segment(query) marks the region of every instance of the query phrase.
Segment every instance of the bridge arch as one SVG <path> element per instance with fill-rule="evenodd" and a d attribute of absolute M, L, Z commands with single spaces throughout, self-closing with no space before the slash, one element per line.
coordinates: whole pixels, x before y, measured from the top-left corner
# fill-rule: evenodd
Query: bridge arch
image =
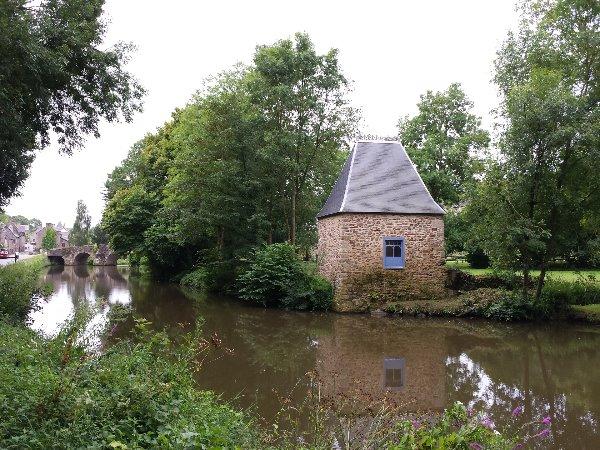
<path fill-rule="evenodd" d="M 89 257 L 90 257 L 90 253 L 83 251 L 81 252 L 76 254 L 73 260 L 73 264 L 76 265 L 86 265 Z"/>
<path fill-rule="evenodd" d="M 52 266 L 63 266 L 65 265 L 65 261 L 63 257 L 59 255 L 48 255 L 48 258 Z"/>

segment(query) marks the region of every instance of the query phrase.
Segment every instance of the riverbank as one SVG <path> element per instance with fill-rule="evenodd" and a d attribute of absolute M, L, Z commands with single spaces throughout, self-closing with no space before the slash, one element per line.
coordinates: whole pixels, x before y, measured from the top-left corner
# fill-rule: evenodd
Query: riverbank
<path fill-rule="evenodd" d="M 385 312 L 397 315 L 444 317 L 482 318 L 503 321 L 526 321 L 571 320 L 592 323 L 600 323 L 600 275 L 600 271 L 588 270 L 583 272 L 562 270 L 550 271 L 538 302 L 532 301 L 533 291 L 529 299 L 523 299 L 521 288 L 522 279 L 517 275 L 498 274 L 489 269 L 458 269 L 449 267 L 449 288 L 445 297 L 428 300 L 410 300 L 388 301 L 380 309 Z"/>
<path fill-rule="evenodd" d="M 32 297 L 45 291 L 38 281 L 47 263 L 44 257 L 25 261 L 0 269 L 0 417 L 0 446 L 4 448 L 120 448 L 193 448 L 245 446 L 255 439 L 249 418 L 220 401 L 210 392 L 198 390 L 192 375 L 195 369 L 190 363 L 191 347 L 173 346 L 166 334 L 150 332 L 145 321 L 138 321 L 135 334 L 118 339 L 111 336 L 119 325 L 110 321 L 105 328 L 94 330 L 89 324 L 95 310 L 82 306 L 54 337 L 43 337 L 28 328 L 23 321 L 32 307 Z M 93 333 L 111 342 L 101 353 L 88 348 Z M 105 313 L 112 314 L 104 304 Z"/>

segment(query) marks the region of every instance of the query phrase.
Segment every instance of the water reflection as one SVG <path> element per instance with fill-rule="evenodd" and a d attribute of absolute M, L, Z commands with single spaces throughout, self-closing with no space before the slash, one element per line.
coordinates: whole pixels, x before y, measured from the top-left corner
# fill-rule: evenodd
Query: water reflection
<path fill-rule="evenodd" d="M 131 300 L 127 269 L 111 266 L 90 268 L 84 264 L 79 266 L 51 266 L 43 278 L 43 282 L 53 285 L 53 294 L 47 299 L 40 302 L 37 309 L 30 314 L 29 319 L 32 328 L 48 336 L 56 334 L 62 324 L 72 316 L 75 308 L 85 302 L 91 306 L 96 305 L 99 300 L 107 301 L 111 304 L 129 304 Z M 94 325 L 100 326 L 106 318 L 106 311 L 100 310 L 94 321 Z"/>
<path fill-rule="evenodd" d="M 317 373 L 323 395 L 332 398 L 347 396 L 358 402 L 369 402 L 386 397 L 406 411 L 440 411 L 456 400 L 489 410 L 493 420 L 500 425 L 510 422 L 510 412 L 517 406 L 524 405 L 524 420 L 539 420 L 546 415 L 552 415 L 552 445 L 557 448 L 600 448 L 598 421 L 600 414 L 600 328 L 562 323 L 545 326 L 526 324 L 509 325 L 479 321 L 398 319 L 350 315 L 300 313 L 247 307 L 223 298 L 192 299 L 191 295 L 172 285 L 158 285 L 130 277 L 126 270 L 106 267 L 81 270 L 51 268 L 45 278 L 55 286 L 55 293 L 33 319 L 33 327 L 44 332 L 52 332 L 78 302 L 106 298 L 110 304 L 130 303 L 135 311 L 158 327 L 173 330 L 192 328 L 198 315 L 203 318 L 205 335 L 216 334 L 221 341 L 205 360 L 197 381 L 204 388 L 210 388 L 242 407 L 253 407 L 265 418 L 274 418 L 281 405 L 280 395 L 288 396 L 292 404 L 299 404 L 306 398 L 308 387 L 306 373 Z"/>

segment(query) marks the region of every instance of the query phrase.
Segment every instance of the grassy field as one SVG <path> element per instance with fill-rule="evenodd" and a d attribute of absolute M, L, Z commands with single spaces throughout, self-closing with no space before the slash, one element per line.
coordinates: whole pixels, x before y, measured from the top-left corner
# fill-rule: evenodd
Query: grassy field
<path fill-rule="evenodd" d="M 560 281 L 576 281 L 582 278 L 595 277 L 600 283 L 600 269 L 596 270 L 551 270 L 547 272 L 547 278 Z M 471 269 L 466 261 L 455 260 L 446 262 L 446 267 L 458 269 L 474 275 L 484 275 L 492 273 L 492 269 Z M 532 275 L 536 276 L 539 274 L 539 270 L 532 271 Z"/>

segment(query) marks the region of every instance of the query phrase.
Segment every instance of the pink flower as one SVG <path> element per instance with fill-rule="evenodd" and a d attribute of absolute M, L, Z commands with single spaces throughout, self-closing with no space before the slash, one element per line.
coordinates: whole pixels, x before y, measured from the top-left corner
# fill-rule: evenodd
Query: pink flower
<path fill-rule="evenodd" d="M 521 406 L 517 406 L 512 412 L 512 415 L 515 417 L 520 415 L 523 413 L 524 409 L 524 407 L 520 405 Z"/>
<path fill-rule="evenodd" d="M 543 430 L 537 434 L 532 437 L 536 438 L 545 438 L 549 436 L 550 435 L 550 431 L 549 429 L 545 429 Z"/>
<path fill-rule="evenodd" d="M 494 423 L 491 419 L 487 418 L 485 418 L 481 421 L 481 425 L 491 430 L 492 430 L 495 428 L 495 424 Z"/>
<path fill-rule="evenodd" d="M 469 448 L 473 450 L 483 450 L 483 446 L 481 444 L 474 442 L 472 442 L 469 444 Z"/>
<path fill-rule="evenodd" d="M 551 423 L 551 419 L 550 416 L 545 416 L 547 417 L 544 417 L 541 421 L 542 424 L 549 425 Z"/>

